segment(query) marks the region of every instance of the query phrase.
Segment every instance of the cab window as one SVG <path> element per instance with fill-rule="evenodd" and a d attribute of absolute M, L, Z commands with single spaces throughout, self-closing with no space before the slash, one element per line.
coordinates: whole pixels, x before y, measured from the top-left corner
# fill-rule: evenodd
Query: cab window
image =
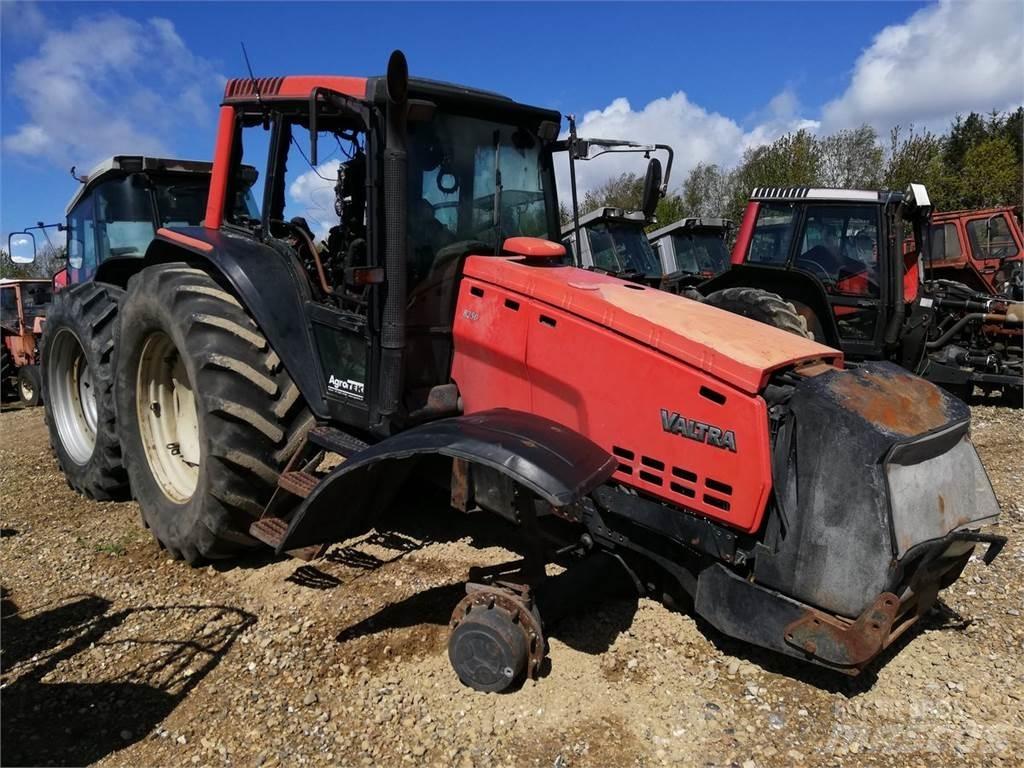
<path fill-rule="evenodd" d="M 978 259 L 1003 259 L 1017 255 L 1018 249 L 1003 215 L 998 215 L 988 218 L 972 220 L 966 225 L 973 252 Z"/>
<path fill-rule="evenodd" d="M 759 210 L 748 254 L 748 260 L 753 263 L 785 265 L 788 259 L 795 216 L 794 205 L 789 203 L 762 203 Z"/>
<path fill-rule="evenodd" d="M 812 206 L 807 209 L 806 224 L 794 265 L 815 275 L 830 293 L 879 297 L 878 269 L 878 227 L 876 206 L 846 205 Z"/>
<path fill-rule="evenodd" d="M 962 254 L 956 224 L 949 223 L 942 225 L 932 225 L 930 235 L 930 257 L 933 262 L 949 262 L 958 260 Z"/>
<path fill-rule="evenodd" d="M 68 217 L 68 229 L 67 242 L 69 267 L 76 272 L 76 282 L 87 279 L 96 271 L 97 264 L 95 231 L 93 215 L 93 196 L 90 194 L 81 200 Z"/>
<path fill-rule="evenodd" d="M 132 175 L 119 179 L 114 179 L 100 184 L 94 191 L 98 257 L 100 263 L 112 257 L 142 257 L 155 235 L 151 193 L 145 180 L 141 175 Z"/>

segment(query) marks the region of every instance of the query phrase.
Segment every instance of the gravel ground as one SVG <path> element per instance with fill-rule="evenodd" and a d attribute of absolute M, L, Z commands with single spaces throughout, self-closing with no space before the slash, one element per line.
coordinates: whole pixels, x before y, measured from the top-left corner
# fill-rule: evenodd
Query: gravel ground
<path fill-rule="evenodd" d="M 316 564 L 267 559 L 195 570 L 167 558 L 138 523 L 137 505 L 88 502 L 69 491 L 50 456 L 40 408 L 0 413 L 0 476 L 2 584 L 2 761 L 4 765 L 218 766 L 375 765 L 502 766 L 715 765 L 1020 765 L 1024 751 L 1024 488 L 1020 458 L 1022 412 L 976 406 L 973 432 L 1003 509 L 1002 530 L 1011 541 L 991 568 L 974 560 L 932 613 L 859 679 L 837 676 L 731 641 L 700 622 L 647 600 L 609 602 L 585 616 L 565 621 L 553 630 L 550 673 L 511 695 L 483 695 L 460 686 L 446 661 L 446 623 L 469 565 L 501 562 L 510 557 L 481 519 L 454 515 L 436 502 L 413 503 L 387 530 L 336 547 Z"/>

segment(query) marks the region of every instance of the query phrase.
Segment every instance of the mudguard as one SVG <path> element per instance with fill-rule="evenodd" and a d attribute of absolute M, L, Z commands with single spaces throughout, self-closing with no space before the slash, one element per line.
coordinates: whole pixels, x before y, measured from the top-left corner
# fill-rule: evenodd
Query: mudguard
<path fill-rule="evenodd" d="M 138 269 L 155 263 L 182 259 L 182 250 L 187 251 L 190 259 L 205 261 L 229 283 L 277 354 L 315 416 L 324 421 L 329 416 L 322 391 L 316 348 L 306 319 L 305 304 L 311 297 L 307 278 L 297 261 L 258 241 L 224 231 L 200 227 L 170 229 L 159 229 Z"/>
<path fill-rule="evenodd" d="M 528 413 L 506 409 L 495 409 L 437 421 L 399 433 L 354 455 L 325 477 L 296 511 L 286 535 L 277 548 L 278 552 L 347 538 L 368 529 L 376 512 L 382 511 L 381 499 L 390 498 L 421 456 L 440 455 L 463 460 L 495 470 L 553 506 L 560 507 L 574 503 L 609 478 L 618 464 L 612 456 L 587 438 L 548 419 Z"/>
<path fill-rule="evenodd" d="M 704 296 L 721 289 L 735 287 L 756 287 L 779 295 L 785 300 L 802 304 L 814 312 L 819 325 L 815 340 L 837 349 L 841 348 L 838 328 L 825 290 L 820 280 L 810 273 L 803 270 L 748 264 L 740 264 L 732 267 L 721 274 L 698 285 L 697 290 Z M 818 331 L 822 337 L 818 338 Z"/>

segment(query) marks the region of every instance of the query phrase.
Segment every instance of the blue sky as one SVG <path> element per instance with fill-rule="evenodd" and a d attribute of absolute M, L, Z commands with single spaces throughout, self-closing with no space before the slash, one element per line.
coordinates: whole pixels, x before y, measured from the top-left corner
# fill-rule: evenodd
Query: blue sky
<path fill-rule="evenodd" d="M 665 141 L 677 147 L 677 183 L 697 161 L 735 164 L 744 149 L 799 126 L 825 132 L 869 122 L 885 133 L 894 122 L 942 127 L 956 112 L 1005 108 L 1022 102 L 1024 3 L 985 1 L 948 3 L 475 3 L 284 4 L 280 3 L 2 3 L 2 111 L 0 169 L 0 228 L 4 233 L 40 219 L 58 221 L 76 185 L 67 172 L 72 163 L 82 171 L 112 152 L 164 152 L 183 157 L 208 158 L 213 146 L 215 113 L 224 78 L 245 73 L 238 43 L 244 39 L 257 75 L 295 73 L 374 74 L 382 71 L 391 48 L 405 50 L 412 73 L 501 91 L 514 98 L 578 114 L 585 133 Z M 621 168 L 594 165 L 584 187 Z"/>

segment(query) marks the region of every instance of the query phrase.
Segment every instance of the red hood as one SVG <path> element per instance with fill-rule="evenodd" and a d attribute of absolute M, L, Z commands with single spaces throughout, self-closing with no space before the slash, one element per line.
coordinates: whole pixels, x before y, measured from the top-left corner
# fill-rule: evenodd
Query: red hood
<path fill-rule="evenodd" d="M 604 326 L 706 372 L 749 393 L 761 391 L 772 371 L 806 361 L 819 360 L 841 365 L 842 353 L 818 343 L 737 315 L 676 295 L 627 282 L 613 277 L 568 266 L 532 266 L 515 259 L 486 256 L 470 256 L 463 271 L 467 276 L 521 293 Z"/>

